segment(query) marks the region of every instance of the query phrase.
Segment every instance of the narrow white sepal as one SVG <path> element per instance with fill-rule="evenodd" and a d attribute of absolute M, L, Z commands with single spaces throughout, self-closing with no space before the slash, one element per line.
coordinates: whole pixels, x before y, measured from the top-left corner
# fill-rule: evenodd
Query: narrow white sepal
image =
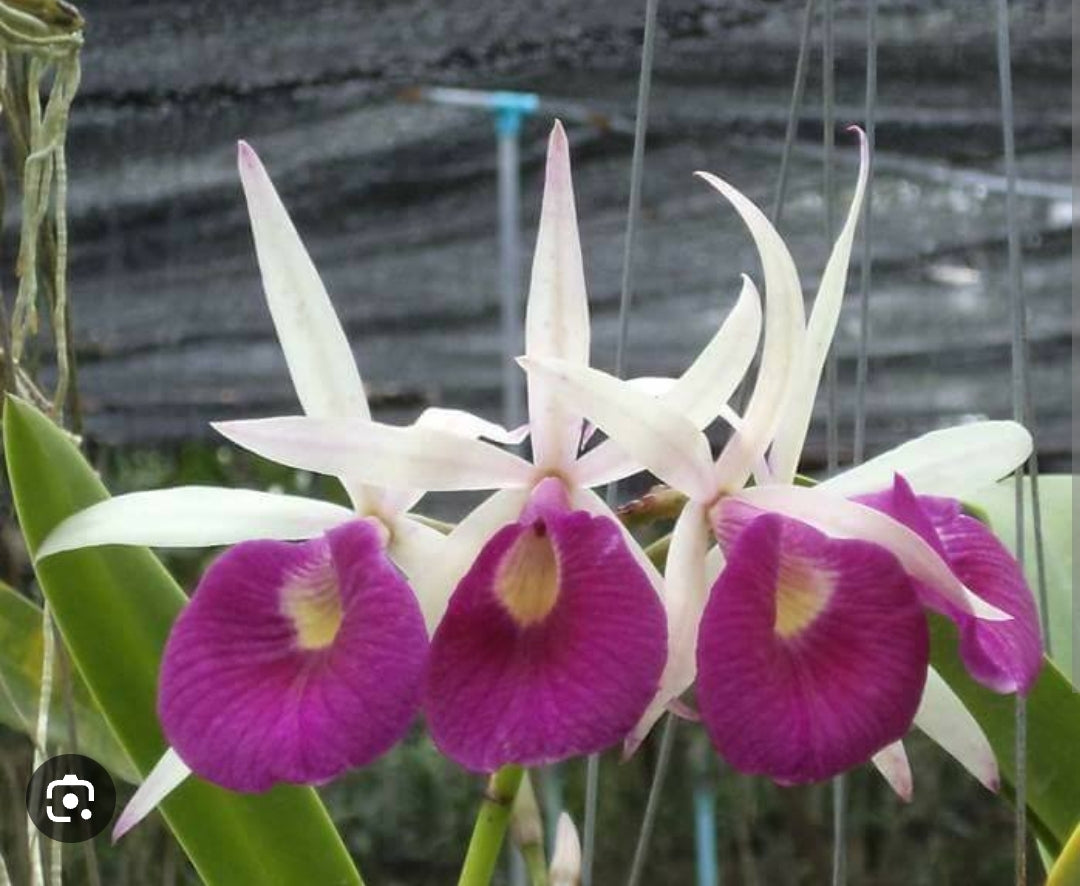
<path fill-rule="evenodd" d="M 731 490 L 741 488 L 766 450 L 774 435 L 803 343 L 805 319 L 802 291 L 794 261 L 781 237 L 761 210 L 735 188 L 716 176 L 698 172 L 699 176 L 727 199 L 740 216 L 750 232 L 760 256 L 765 280 L 765 297 L 764 338 L 757 380 L 745 414 L 745 433 L 734 435 L 721 452 L 716 464 L 717 479 L 722 489 Z"/>
<path fill-rule="evenodd" d="M 770 454 L 770 466 L 779 483 L 788 483 L 794 478 L 809 426 L 822 371 L 835 331 L 843 300 L 855 232 L 860 215 L 869 173 L 869 151 L 866 136 L 856 128 L 860 141 L 860 167 L 855 190 L 848 214 L 825 267 L 806 332 L 805 342 L 788 394 Z"/>
<path fill-rule="evenodd" d="M 268 305 L 296 392 L 305 412 L 316 417 L 369 417 L 369 411 L 360 375 L 346 337 L 319 275 L 258 156 L 244 141 L 238 144 L 238 166 L 248 207 L 256 251 Z"/>
<path fill-rule="evenodd" d="M 995 755 L 985 734 L 973 716 L 936 670 L 930 666 L 922 699 L 915 717 L 915 725 L 944 750 L 952 756 L 982 784 L 994 793 L 1000 787 L 1000 775 Z"/>
<path fill-rule="evenodd" d="M 729 421 L 733 413 L 726 404 L 747 371 L 756 349 L 762 322 L 760 296 L 752 281 L 744 274 L 743 287 L 737 302 L 718 331 L 686 371 L 679 378 L 645 377 L 631 379 L 628 383 L 644 393 L 661 398 L 666 405 L 684 414 L 699 429 L 705 429 L 719 415 Z M 585 454 L 578 462 L 579 477 L 587 478 L 587 485 L 594 487 L 621 479 L 642 469 L 612 440 L 606 440 Z"/>
<path fill-rule="evenodd" d="M 983 421 L 930 432 L 903 444 L 821 483 L 818 488 L 847 497 L 891 488 L 895 474 L 901 474 L 916 493 L 961 498 L 989 486 L 1011 473 L 1028 458 L 1032 450 L 1032 436 L 1022 425 L 1011 421 Z"/>
<path fill-rule="evenodd" d="M 894 554 L 908 573 L 931 587 L 966 612 L 987 620 L 996 621 L 1010 620 L 1011 616 L 988 603 L 965 586 L 929 544 L 907 527 L 883 513 L 868 507 L 815 488 L 776 485 L 748 488 L 721 502 L 721 511 L 728 502 L 740 501 L 762 510 L 775 512 L 804 522 L 834 537 L 863 539 L 880 545 Z"/>
<path fill-rule="evenodd" d="M 416 592 L 417 588 L 426 587 L 428 576 L 440 568 L 448 546 L 448 536 L 406 515 L 400 515 L 386 522 L 391 536 L 387 550 L 391 559 L 403 572 Z M 433 631 L 441 614 L 439 605 L 425 605 L 418 595 L 429 633 Z"/>
<path fill-rule="evenodd" d="M 534 471 L 530 463 L 487 443 L 442 430 L 417 426 L 401 427 L 357 419 L 318 419 L 303 417 L 280 417 L 266 419 L 214 423 L 213 427 L 231 441 L 263 457 L 291 467 L 335 476 L 348 475 L 377 486 L 410 490 L 449 491 L 513 487 L 527 485 Z"/>
<path fill-rule="evenodd" d="M 116 822 L 112 834 L 112 839 L 114 843 L 120 839 L 152 811 L 192 773 L 174 750 L 170 747 L 156 764 L 136 791 Z"/>
<path fill-rule="evenodd" d="M 558 360 L 526 358 L 519 361 L 530 375 L 542 377 L 550 390 L 599 427 L 637 462 L 646 467 L 665 482 L 699 501 L 708 501 L 716 491 L 712 473 L 712 461 L 707 439 L 685 416 L 623 381 L 596 370 Z M 575 482 L 591 486 L 591 478 L 581 478 L 574 473 Z"/>
<path fill-rule="evenodd" d="M 582 852 L 577 830 L 571 818 L 566 812 L 562 812 L 559 817 L 556 832 L 555 842 L 549 872 L 549 886 L 576 886 L 580 883 L 582 862 Z"/>
<path fill-rule="evenodd" d="M 913 796 L 913 777 L 908 758 L 902 740 L 888 745 L 872 757 L 872 763 L 880 772 L 897 795 L 905 802 L 910 802 Z"/>
<path fill-rule="evenodd" d="M 453 433 L 472 439 L 483 438 L 502 445 L 519 445 L 529 436 L 529 426 L 525 424 L 511 430 L 462 410 L 433 407 L 424 410 L 413 424 Z M 402 514 L 412 509 L 426 494 L 424 489 L 380 489 L 373 497 L 378 511 L 385 515 Z"/>
<path fill-rule="evenodd" d="M 529 435 L 529 425 L 523 425 L 513 429 L 507 429 L 500 425 L 463 410 L 433 407 L 424 410 L 413 424 L 418 426 L 433 428 L 473 439 L 482 438 L 503 445 L 520 445 Z"/>
<path fill-rule="evenodd" d="M 568 141 L 561 123 L 555 122 L 549 140 L 543 199 L 527 304 L 525 328 L 525 353 L 532 357 L 562 359 L 576 365 L 588 365 L 590 337 L 587 295 L 572 182 Z M 529 377 L 527 383 L 534 462 L 543 469 L 562 469 L 575 458 L 581 427 L 580 415 L 575 415 L 565 403 L 553 399 L 542 377 Z"/>
<path fill-rule="evenodd" d="M 761 296 L 752 280 L 744 273 L 740 294 L 736 303 L 717 332 L 691 365 L 662 396 L 665 405 L 683 413 L 699 428 L 705 428 L 718 416 L 744 377 L 753 359 L 761 332 L 762 318 Z"/>
<path fill-rule="evenodd" d="M 696 650 L 698 629 L 709 590 L 706 580 L 706 552 L 710 537 L 703 504 L 688 502 L 675 524 L 668 553 L 664 579 L 664 601 L 668 630 L 668 646 L 667 659 L 657 694 L 624 742 L 624 757 L 634 752 L 669 705 L 691 686 L 696 675 Z"/>
<path fill-rule="evenodd" d="M 319 500 L 250 490 L 195 486 L 130 493 L 108 499 L 75 514 L 57 526 L 43 542 L 37 553 L 38 560 L 63 551 L 108 544 L 141 545 L 155 547 L 207 547 L 232 544 L 251 539 L 301 540 L 319 536 L 328 529 L 356 518 L 356 514 L 347 508 Z"/>

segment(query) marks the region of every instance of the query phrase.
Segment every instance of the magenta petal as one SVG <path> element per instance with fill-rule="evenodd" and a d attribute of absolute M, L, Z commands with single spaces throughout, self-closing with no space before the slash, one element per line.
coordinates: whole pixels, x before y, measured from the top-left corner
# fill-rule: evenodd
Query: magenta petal
<path fill-rule="evenodd" d="M 706 729 L 721 755 L 737 770 L 767 775 L 785 784 L 825 779 L 868 760 L 873 753 L 903 736 L 911 725 L 921 697 L 928 666 L 928 631 L 921 605 L 899 562 L 886 549 L 861 540 L 832 540 L 808 526 L 773 514 L 754 520 L 733 543 L 727 564 L 710 593 L 699 631 L 697 697 Z"/>
<path fill-rule="evenodd" d="M 229 789 L 260 792 L 279 782 L 315 784 L 329 780 L 346 769 L 366 764 L 400 740 L 417 710 L 428 645 L 423 620 L 411 589 L 386 555 L 380 530 L 372 521 L 354 521 L 309 542 L 250 541 L 233 547 L 211 565 L 174 627 L 165 650 L 160 680 L 159 715 L 168 741 L 195 773 Z"/>
<path fill-rule="evenodd" d="M 424 706 L 434 740 L 442 752 L 470 770 L 488 773 L 509 762 L 534 766 L 600 750 L 620 742 L 640 718 L 656 691 L 666 655 L 665 617 L 659 598 L 613 521 L 570 509 L 558 481 L 548 480 L 536 488 L 519 521 L 502 527 L 488 542 L 455 591 L 433 639 Z"/>
<path fill-rule="evenodd" d="M 997 692 L 1027 692 L 1036 680 L 1042 664 L 1042 644 L 1037 610 L 1033 596 L 1015 559 L 989 529 L 979 521 L 963 513 L 961 504 L 954 499 L 915 495 L 904 479 L 897 474 L 891 490 L 861 497 L 860 501 L 885 513 L 912 529 L 933 545 L 960 580 L 980 597 L 1012 616 L 1012 620 L 995 622 L 979 619 L 930 594 L 924 586 L 915 584 L 925 604 L 951 618 L 959 627 L 961 656 L 968 670 L 975 679 Z"/>

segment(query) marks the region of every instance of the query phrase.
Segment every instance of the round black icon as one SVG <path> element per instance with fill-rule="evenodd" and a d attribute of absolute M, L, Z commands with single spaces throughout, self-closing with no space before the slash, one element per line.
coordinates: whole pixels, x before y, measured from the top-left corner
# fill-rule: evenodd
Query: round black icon
<path fill-rule="evenodd" d="M 115 810 L 116 794 L 113 782 L 107 771 L 93 759 L 82 755 L 66 754 L 47 759 L 33 774 L 27 786 L 26 803 L 29 816 L 38 829 L 53 840 L 69 843 L 83 842 L 96 836 L 108 826 Z"/>

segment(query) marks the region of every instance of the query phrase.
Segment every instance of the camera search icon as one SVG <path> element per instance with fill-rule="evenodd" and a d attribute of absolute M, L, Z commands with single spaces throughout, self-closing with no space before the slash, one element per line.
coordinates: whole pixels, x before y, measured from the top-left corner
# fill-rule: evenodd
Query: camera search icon
<path fill-rule="evenodd" d="M 54 840 L 71 843 L 92 839 L 105 829 L 113 817 L 116 799 L 115 787 L 107 771 L 92 758 L 74 754 L 66 754 L 50 758 L 35 771 L 27 786 L 26 801 L 28 814 L 36 827 L 44 834 Z"/>

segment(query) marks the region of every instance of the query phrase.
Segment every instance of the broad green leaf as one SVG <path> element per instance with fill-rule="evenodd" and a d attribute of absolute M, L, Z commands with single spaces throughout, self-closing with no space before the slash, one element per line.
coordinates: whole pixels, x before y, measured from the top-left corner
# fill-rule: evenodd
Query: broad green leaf
<path fill-rule="evenodd" d="M 42 669 L 43 636 L 41 608 L 0 581 L 0 722 L 34 739 Z M 73 672 L 71 690 L 78 750 L 100 762 L 112 775 L 136 785 L 141 778 L 117 742 L 79 675 Z M 48 729 L 49 741 L 65 743 L 69 741 L 68 709 L 58 680 L 49 715 Z"/>
<path fill-rule="evenodd" d="M 1073 477 L 1069 475 L 1041 475 L 1038 480 L 1042 521 L 1046 585 L 1049 615 L 1049 654 L 1064 674 L 1073 674 L 1072 625 L 1073 562 L 1072 502 Z M 1009 478 L 968 498 L 965 502 L 992 527 L 995 534 L 1016 554 L 1015 481 Z M 1025 572 L 1030 586 L 1038 597 L 1038 576 L 1030 480 L 1025 480 L 1024 510 L 1025 524 Z"/>
<path fill-rule="evenodd" d="M 1080 697 L 1053 663 L 1048 660 L 1027 701 L 1027 803 L 1032 829 L 1053 855 L 1057 855 L 1080 819 L 1080 713 Z M 931 616 L 932 662 L 976 718 L 986 734 L 997 756 L 1007 791 L 1010 795 L 1016 772 L 1014 748 L 1015 744 L 1016 700 L 1014 696 L 996 694 L 979 685 L 967 675 L 957 651 L 957 632 L 953 624 L 938 616 Z"/>
<path fill-rule="evenodd" d="M 158 560 L 146 549 L 105 547 L 58 554 L 35 565 L 37 576 L 70 655 L 120 743 L 140 773 L 145 775 L 166 749 L 155 712 L 156 682 L 161 653 L 172 622 L 187 599 Z M 233 794 L 192 777 L 164 801 L 161 808 L 168 824 L 205 882 L 217 886 L 244 884 L 358 884 L 362 882 L 315 791 L 305 788 L 279 787 L 260 795 Z M 108 496 L 102 484 L 67 436 L 32 406 L 9 396 L 4 411 L 4 443 L 12 489 L 21 526 L 31 553 L 62 519 Z"/>

